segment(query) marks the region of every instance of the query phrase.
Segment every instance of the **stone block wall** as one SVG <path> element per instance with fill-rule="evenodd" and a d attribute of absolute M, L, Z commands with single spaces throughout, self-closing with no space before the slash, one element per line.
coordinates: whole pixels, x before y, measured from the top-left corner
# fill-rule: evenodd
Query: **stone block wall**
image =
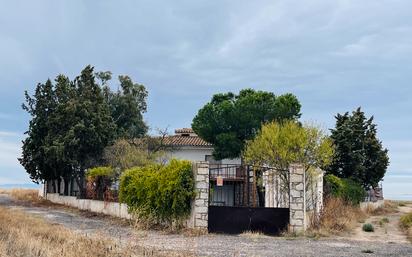
<path fill-rule="evenodd" d="M 190 217 L 187 223 L 188 228 L 203 229 L 208 229 L 208 213 L 209 191 L 209 162 L 198 162 L 193 164 L 193 169 L 195 181 L 196 198 L 192 204 L 192 209 Z"/>
<path fill-rule="evenodd" d="M 294 164 L 290 166 L 290 201 L 290 231 L 296 233 L 304 232 L 306 228 L 306 207 L 305 178 L 305 174 L 303 166 L 298 164 Z"/>

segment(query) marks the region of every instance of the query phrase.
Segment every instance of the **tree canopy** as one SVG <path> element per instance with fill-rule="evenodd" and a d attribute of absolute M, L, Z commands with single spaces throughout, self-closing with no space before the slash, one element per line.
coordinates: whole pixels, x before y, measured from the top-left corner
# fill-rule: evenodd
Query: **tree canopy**
<path fill-rule="evenodd" d="M 332 163 L 327 167 L 327 171 L 332 174 L 342 178 L 349 178 L 361 184 L 365 188 L 376 187 L 385 175 L 389 163 L 388 150 L 383 148 L 382 143 L 377 137 L 377 128 L 373 121 L 373 116 L 368 119 L 359 107 L 350 114 L 347 112 L 342 115 L 337 113 L 335 129 L 331 129 L 331 137 L 336 149 Z"/>
<path fill-rule="evenodd" d="M 122 76 L 120 82 L 122 90 L 115 93 L 111 92 L 107 84 L 110 73 L 105 72 L 104 85 L 99 85 L 96 81 L 93 67 L 88 66 L 72 81 L 64 75 L 57 76 L 54 84 L 50 79 L 44 84 L 38 84 L 32 97 L 25 91 L 26 101 L 23 107 L 31 116 L 26 138 L 23 142 L 22 156 L 19 160 L 34 182 L 64 178 L 76 178 L 81 188 L 85 170 L 101 163 L 103 159 L 103 150 L 117 138 L 130 136 L 129 131 L 139 131 L 133 135 L 140 136 L 145 134 L 147 128 L 142 119 L 142 114 L 146 109 L 146 99 L 147 93 L 144 86 L 134 84 L 128 76 Z M 131 111 L 130 115 L 126 113 L 126 109 Z M 119 102 L 126 102 L 126 104 L 119 104 Z M 103 78 L 100 73 L 99 78 Z"/>
<path fill-rule="evenodd" d="M 239 158 L 244 148 L 245 141 L 253 138 L 264 123 L 272 121 L 279 121 L 287 119 L 295 120 L 300 117 L 300 110 L 301 106 L 297 98 L 291 94 L 287 94 L 276 96 L 274 93 L 262 91 L 256 91 L 252 89 L 245 89 L 240 91 L 238 95 L 232 93 L 216 94 L 212 97 L 212 100 L 199 110 L 192 123 L 193 130 L 202 138 L 206 141 L 214 145 L 214 149 L 213 154 L 216 159 L 233 158 Z"/>
<path fill-rule="evenodd" d="M 306 171 L 318 168 L 323 167 L 331 162 L 333 153 L 333 146 L 329 137 L 317 126 L 309 124 L 302 125 L 293 120 L 279 122 L 271 122 L 264 125 L 254 139 L 247 142 L 244 154 L 245 160 L 254 165 L 266 165 L 282 170 L 288 170 L 290 165 L 294 163 L 298 163 L 303 165 Z"/>

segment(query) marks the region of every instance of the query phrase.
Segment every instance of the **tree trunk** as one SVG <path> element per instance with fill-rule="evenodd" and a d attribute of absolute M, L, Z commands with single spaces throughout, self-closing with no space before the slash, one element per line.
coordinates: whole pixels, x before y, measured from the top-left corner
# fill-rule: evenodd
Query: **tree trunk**
<path fill-rule="evenodd" d="M 79 195 L 80 199 L 85 199 L 86 195 L 84 184 L 84 177 L 82 176 L 80 177 L 76 177 L 76 183 L 78 184 L 79 190 Z"/>
<path fill-rule="evenodd" d="M 56 182 L 57 182 L 57 193 L 60 194 L 61 192 L 61 178 L 58 178 Z"/>
<path fill-rule="evenodd" d="M 67 196 L 69 195 L 69 180 L 68 178 L 64 178 L 64 195 Z"/>
<path fill-rule="evenodd" d="M 55 193 L 56 193 L 56 181 L 54 180 L 49 181 L 51 182 L 52 188 L 52 192 Z"/>

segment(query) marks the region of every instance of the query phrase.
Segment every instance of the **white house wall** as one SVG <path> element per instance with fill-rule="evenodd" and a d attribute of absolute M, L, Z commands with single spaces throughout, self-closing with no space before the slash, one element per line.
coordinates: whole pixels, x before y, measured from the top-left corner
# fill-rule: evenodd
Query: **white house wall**
<path fill-rule="evenodd" d="M 182 148 L 172 150 L 168 154 L 168 158 L 173 158 L 183 160 L 188 160 L 193 162 L 204 161 L 206 160 L 206 155 L 212 155 L 213 148 L 187 147 L 180 147 Z M 222 160 L 222 164 L 240 164 L 241 162 L 240 158 L 236 158 L 238 159 L 224 159 Z"/>

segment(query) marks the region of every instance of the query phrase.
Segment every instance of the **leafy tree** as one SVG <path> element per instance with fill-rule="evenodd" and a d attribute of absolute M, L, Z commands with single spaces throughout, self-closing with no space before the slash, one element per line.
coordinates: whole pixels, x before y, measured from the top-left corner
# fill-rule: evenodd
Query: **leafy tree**
<path fill-rule="evenodd" d="M 232 93 L 219 94 L 215 94 L 210 102 L 200 109 L 198 113 L 193 120 L 192 125 L 193 130 L 202 138 L 206 141 L 214 145 L 214 150 L 213 154 L 216 159 L 233 158 L 239 157 L 244 148 L 245 141 L 252 139 L 259 130 L 262 124 L 267 122 L 288 119 L 297 120 L 300 116 L 300 111 L 301 105 L 295 96 L 291 94 L 276 96 L 272 92 L 257 91 L 250 89 L 245 89 L 240 91 L 238 96 Z"/>
<path fill-rule="evenodd" d="M 118 139 L 114 144 L 107 147 L 104 151 L 104 159 L 109 165 L 122 171 L 130 168 L 139 166 L 140 167 L 155 163 L 157 159 L 161 157 L 162 153 L 159 151 L 153 152 L 149 150 L 147 144 L 143 142 L 140 144 L 131 144 L 128 140 L 122 139 Z"/>
<path fill-rule="evenodd" d="M 111 78 L 111 72 L 101 72 L 96 75 L 101 81 L 101 87 L 95 80 L 95 75 L 91 66 L 87 66 L 73 81 L 63 75 L 56 76 L 55 85 L 49 80 L 44 84 L 38 84 L 34 95 L 30 96 L 26 91 L 26 102 L 22 107 L 32 116 L 27 133 L 28 137 L 23 141 L 22 156 L 19 160 L 29 174 L 33 181 L 38 182 L 45 180 L 57 180 L 64 179 L 66 191 L 70 179 L 75 178 L 83 194 L 84 192 L 84 176 L 86 170 L 103 162 L 103 151 L 107 146 L 112 144 L 116 137 L 140 137 L 146 133 L 147 128 L 143 121 L 142 114 L 146 109 L 146 99 L 147 93 L 144 86 L 136 84 L 127 76 L 119 76 L 121 89 L 115 93 L 111 92 L 107 83 Z"/>
<path fill-rule="evenodd" d="M 286 201 L 289 190 L 289 168 L 291 164 L 296 163 L 303 165 L 306 173 L 306 190 L 311 193 L 310 197 L 306 197 L 307 204 L 313 206 L 317 204 L 317 195 L 313 188 L 316 176 L 320 173 L 316 169 L 330 163 L 333 153 L 333 147 L 330 139 L 326 136 L 324 132 L 316 126 L 308 124 L 302 125 L 295 121 L 291 120 L 280 122 L 271 122 L 264 125 L 254 139 L 247 142 L 244 157 L 247 162 L 257 166 L 269 166 L 277 170 L 268 174 L 268 180 L 275 181 L 276 176 L 279 176 L 280 181 L 279 188 L 281 194 L 277 195 L 279 200 Z M 254 171 L 254 176 L 258 179 L 253 179 L 255 189 L 258 187 L 255 181 L 259 180 L 259 175 Z"/>
<path fill-rule="evenodd" d="M 377 131 L 376 124 L 373 123 L 373 116 L 368 119 L 359 107 L 350 115 L 347 111 L 344 115 L 338 114 L 336 117 L 336 125 L 334 129 L 331 129 L 331 137 L 334 143 L 336 149 L 332 162 L 327 168 L 328 172 L 341 178 L 349 178 L 361 184 L 365 188 L 376 187 L 385 174 L 389 163 L 388 150 L 383 148 L 382 143 L 377 137 Z"/>
<path fill-rule="evenodd" d="M 36 88 L 34 96 L 32 97 L 25 91 L 26 103 L 22 105 L 23 109 L 27 111 L 31 116 L 32 118 L 29 124 L 28 131 L 25 133 L 29 136 L 23 141 L 22 156 L 19 161 L 26 170 L 32 180 L 37 183 L 49 179 L 57 179 L 60 175 L 60 171 L 51 165 L 46 152 L 46 138 L 49 132 L 49 129 L 47 123 L 49 118 L 55 110 L 56 106 L 54 99 L 53 86 L 51 80 L 46 80 L 48 81 L 44 84 L 39 83 Z"/>
<path fill-rule="evenodd" d="M 254 139 L 247 142 L 246 149 L 244 155 L 245 160 L 255 165 L 267 165 L 275 168 L 279 170 L 288 170 L 290 165 L 294 163 L 298 163 L 303 165 L 306 171 L 312 170 L 327 165 L 331 162 L 333 153 L 333 146 L 331 141 L 325 133 L 315 125 L 305 124 L 303 126 L 295 121 L 286 121 L 282 122 L 273 122 L 263 125 L 261 129 Z"/>
<path fill-rule="evenodd" d="M 76 96 L 70 104 L 72 105 L 70 109 L 71 115 L 69 130 L 65 134 L 63 143 L 68 156 L 76 168 L 73 172 L 83 192 L 83 182 L 85 170 L 95 166 L 101 162 L 104 148 L 111 143 L 114 138 L 114 132 L 116 127 L 110 114 L 109 106 L 105 100 L 101 88 L 95 81 L 92 66 L 87 66 L 81 73 L 81 75 L 74 80 L 73 84 L 76 92 Z"/>
<path fill-rule="evenodd" d="M 143 119 L 143 113 L 146 112 L 147 108 L 146 100 L 148 93 L 143 85 L 134 83 L 130 77 L 125 75 L 119 76 L 120 88 L 115 92 L 110 91 L 107 81 L 111 80 L 111 72 L 107 71 L 105 72 L 99 72 L 95 74 L 101 82 L 106 100 L 110 107 L 111 114 L 116 125 L 116 138 L 125 138 L 130 140 L 142 137 L 147 133 L 148 128 Z"/>

